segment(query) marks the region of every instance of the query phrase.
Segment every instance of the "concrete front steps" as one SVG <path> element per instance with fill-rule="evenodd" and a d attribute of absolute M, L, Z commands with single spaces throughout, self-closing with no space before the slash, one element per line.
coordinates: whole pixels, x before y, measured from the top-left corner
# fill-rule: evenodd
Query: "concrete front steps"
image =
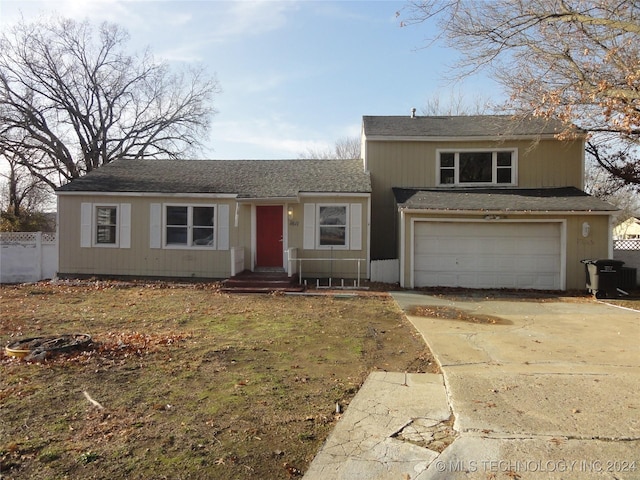
<path fill-rule="evenodd" d="M 290 277 L 284 271 L 252 271 L 246 270 L 224 281 L 221 291 L 229 293 L 261 293 L 284 292 L 301 292 L 305 289 L 304 285 L 299 284 L 297 275 Z"/>

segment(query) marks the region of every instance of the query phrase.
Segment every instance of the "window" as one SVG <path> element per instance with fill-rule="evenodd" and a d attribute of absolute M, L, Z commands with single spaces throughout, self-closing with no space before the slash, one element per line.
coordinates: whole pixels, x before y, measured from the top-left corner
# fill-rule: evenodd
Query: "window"
<path fill-rule="evenodd" d="M 363 250 L 363 234 L 366 230 L 366 220 L 363 216 L 363 203 L 319 204 L 309 202 L 304 204 L 303 214 L 304 222 L 302 246 L 304 250 L 328 250 L 332 249 L 345 250 Z"/>
<path fill-rule="evenodd" d="M 96 206 L 95 223 L 96 229 L 95 244 L 117 245 L 117 207 L 113 206 Z"/>
<path fill-rule="evenodd" d="M 102 247 L 111 248 L 131 248 L 131 213 L 132 211 L 130 203 L 118 203 L 114 204 L 104 203 L 93 203 L 83 202 L 80 206 L 80 248 Z"/>
<path fill-rule="evenodd" d="M 165 212 L 165 245 L 170 246 L 214 247 L 215 206 L 197 206 L 175 205 L 167 205 Z"/>
<path fill-rule="evenodd" d="M 440 151 L 438 158 L 438 185 L 516 185 L 516 152 L 512 150 L 488 151 L 477 150 L 479 151 Z"/>
<path fill-rule="evenodd" d="M 320 205 L 318 212 L 319 238 L 319 246 L 324 247 L 333 247 L 338 246 L 343 247 L 347 245 L 347 205 Z"/>

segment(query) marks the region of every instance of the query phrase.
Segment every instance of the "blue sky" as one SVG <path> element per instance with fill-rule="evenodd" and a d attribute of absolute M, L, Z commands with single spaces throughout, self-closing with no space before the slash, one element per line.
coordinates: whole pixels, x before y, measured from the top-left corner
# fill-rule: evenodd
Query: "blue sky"
<path fill-rule="evenodd" d="M 183 62 L 204 64 L 209 72 L 216 75 L 222 90 L 213 101 L 217 112 L 202 157 L 223 159 L 254 158 L 264 159 L 295 158 L 309 149 L 330 148 L 339 138 L 359 135 L 362 115 L 409 115 L 413 106 L 420 110 L 429 99 L 439 95 L 448 98 L 455 92 L 464 92 L 464 99 L 472 103 L 477 96 L 500 101 L 500 88 L 489 79 L 478 76 L 456 85 L 447 80 L 456 54 L 439 44 L 426 47 L 426 38 L 435 35 L 432 23 L 402 28 L 396 13 L 405 6 L 405 1 L 275 1 L 196 1 L 168 0 L 164 1 L 80 0 L 0 0 L 0 28 L 5 29 L 21 18 L 35 20 L 53 13 L 82 20 L 115 22 L 126 28 L 131 35 L 130 50 L 139 51 L 148 46 L 156 57 L 178 63 Z"/>

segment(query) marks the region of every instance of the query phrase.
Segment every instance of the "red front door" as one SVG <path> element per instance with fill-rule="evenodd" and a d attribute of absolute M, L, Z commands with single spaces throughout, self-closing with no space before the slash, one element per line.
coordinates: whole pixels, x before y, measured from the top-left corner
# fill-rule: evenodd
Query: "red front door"
<path fill-rule="evenodd" d="M 256 212 L 257 245 L 256 258 L 256 267 L 283 267 L 283 206 L 256 206 Z"/>

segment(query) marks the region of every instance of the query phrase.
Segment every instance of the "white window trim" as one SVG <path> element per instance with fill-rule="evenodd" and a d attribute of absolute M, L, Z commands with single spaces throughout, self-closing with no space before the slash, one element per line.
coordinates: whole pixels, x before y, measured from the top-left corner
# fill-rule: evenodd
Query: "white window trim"
<path fill-rule="evenodd" d="M 131 203 L 110 203 L 106 202 L 96 203 L 82 202 L 80 210 L 80 248 L 119 248 L 126 249 L 131 248 Z M 97 238 L 97 208 L 116 208 L 116 239 L 115 243 L 98 243 Z"/>
<path fill-rule="evenodd" d="M 92 231 L 91 233 L 92 247 L 101 248 L 119 248 L 120 244 L 121 210 L 119 204 L 105 203 L 94 203 L 92 206 Z M 98 208 L 116 208 L 115 241 L 114 243 L 98 243 L 98 234 L 97 229 L 98 225 L 97 212 Z"/>
<path fill-rule="evenodd" d="M 346 203 L 320 203 L 316 205 L 316 210 L 315 210 L 317 222 L 316 223 L 316 250 L 349 250 L 350 238 L 350 205 Z M 320 232 L 321 228 L 320 219 L 320 209 L 323 207 L 343 207 L 345 210 L 345 245 L 320 245 Z"/>
<path fill-rule="evenodd" d="M 218 243 L 218 214 L 219 206 L 216 204 L 180 203 L 164 203 L 162 206 L 162 247 L 165 249 L 192 250 L 216 250 Z M 193 219 L 193 207 L 214 208 L 213 243 L 210 245 L 192 245 Z M 187 207 L 187 244 L 183 245 L 179 244 L 167 244 L 167 207 Z"/>
<path fill-rule="evenodd" d="M 510 187 L 517 186 L 518 172 L 518 148 L 476 148 L 460 149 L 448 148 L 446 149 L 436 149 L 436 184 L 440 187 L 474 187 L 478 186 L 483 187 L 491 186 L 494 187 Z M 488 152 L 492 152 L 492 177 L 494 180 L 490 182 L 466 182 L 460 183 L 459 178 L 460 174 L 459 153 L 476 152 L 481 153 Z M 497 183 L 497 152 L 512 152 L 511 182 L 507 183 Z M 454 153 L 454 183 L 450 184 L 440 182 L 440 176 L 441 170 L 440 161 L 442 153 Z"/>

